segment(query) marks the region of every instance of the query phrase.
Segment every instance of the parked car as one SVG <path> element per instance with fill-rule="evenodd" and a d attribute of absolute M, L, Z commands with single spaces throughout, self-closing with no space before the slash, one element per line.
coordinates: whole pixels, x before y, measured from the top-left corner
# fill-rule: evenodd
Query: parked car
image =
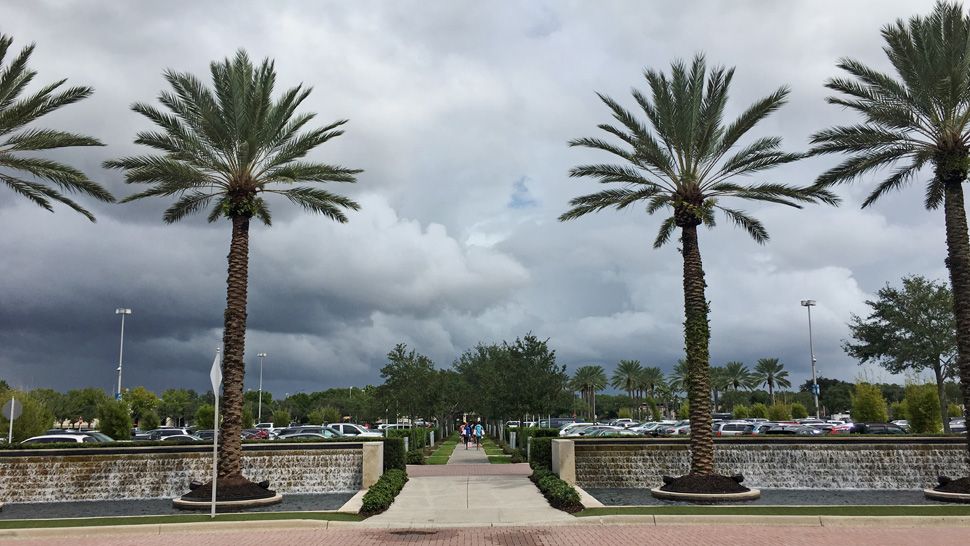
<path fill-rule="evenodd" d="M 712 427 L 714 435 L 718 437 L 725 436 L 729 436 L 752 435 L 755 425 L 746 421 L 723 421 L 721 422 L 715 422 Z"/>
<path fill-rule="evenodd" d="M 131 431 L 131 440 L 136 441 L 146 441 L 150 439 L 150 431 L 144 431 L 138 428 L 133 428 Z"/>
<path fill-rule="evenodd" d="M 177 435 L 190 435 L 189 431 L 185 428 L 181 428 L 165 427 L 166 428 L 161 428 L 150 431 L 148 440 L 158 441 L 163 439 L 168 436 Z"/>
<path fill-rule="evenodd" d="M 342 436 L 367 437 L 382 437 L 382 433 L 369 431 L 359 425 L 351 423 L 335 423 L 327 426 L 332 431 L 337 433 Z"/>
<path fill-rule="evenodd" d="M 243 439 L 270 439 L 270 433 L 269 429 L 265 428 L 253 428 L 249 429 L 243 429 L 242 434 Z"/>
<path fill-rule="evenodd" d="M 822 430 L 812 427 L 800 425 L 782 424 L 778 424 L 767 427 L 767 429 L 762 431 L 761 434 L 768 435 L 791 435 L 814 436 L 825 434 Z"/>
<path fill-rule="evenodd" d="M 889 423 L 855 423 L 851 431 L 852 433 L 865 434 L 906 434 L 907 432 L 902 427 Z"/>
<path fill-rule="evenodd" d="M 67 430 L 63 432 L 63 434 L 82 435 L 89 436 L 95 438 L 99 442 L 104 443 L 108 443 L 115 442 L 115 440 L 109 436 L 99 431 L 95 430 L 82 431 L 76 430 Z"/>
<path fill-rule="evenodd" d="M 559 431 L 559 436 L 564 437 L 569 436 L 575 431 L 583 429 L 587 427 L 594 426 L 594 423 L 584 422 L 586 423 L 574 423 L 568 424 L 562 427 Z"/>
<path fill-rule="evenodd" d="M 195 435 L 189 434 L 176 434 L 174 435 L 168 435 L 161 437 L 161 441 L 177 443 L 184 442 L 184 443 L 193 442 L 198 442 L 205 441 L 200 437 Z"/>
<path fill-rule="evenodd" d="M 950 429 L 952 433 L 966 433 L 967 431 L 966 423 L 965 419 L 960 418 L 950 419 Z"/>
<path fill-rule="evenodd" d="M 327 429 L 322 433 L 304 432 L 300 432 L 289 434 L 282 434 L 277 437 L 277 440 L 281 440 L 285 441 L 292 440 L 319 440 L 333 438 L 337 437 L 336 433 L 328 429 Z"/>
<path fill-rule="evenodd" d="M 193 434 L 204 440 L 213 440 L 215 433 L 215 431 L 211 429 L 204 430 L 198 430 Z"/>
<path fill-rule="evenodd" d="M 73 434 L 48 434 L 29 438 L 21 442 L 21 445 L 41 444 L 50 443 L 102 443 L 92 436 Z"/>

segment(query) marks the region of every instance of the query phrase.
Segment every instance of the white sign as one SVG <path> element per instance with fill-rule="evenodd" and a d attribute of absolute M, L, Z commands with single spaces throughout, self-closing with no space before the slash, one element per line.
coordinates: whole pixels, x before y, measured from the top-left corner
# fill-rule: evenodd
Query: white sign
<path fill-rule="evenodd" d="M 216 355 L 210 371 L 210 379 L 214 394 L 218 399 L 218 393 L 222 380 L 221 361 L 219 348 Z"/>
<path fill-rule="evenodd" d="M 8 419 L 13 420 L 19 418 L 22 412 L 22 404 L 16 402 L 14 398 L 13 398 L 3 405 L 2 411 L 2 415 Z"/>
<path fill-rule="evenodd" d="M 213 445 L 213 460 L 211 498 L 211 508 L 210 517 L 215 519 L 216 511 L 216 493 L 217 489 L 218 455 L 219 419 L 219 389 L 222 379 L 220 351 L 218 348 L 210 373 L 210 378 L 212 383 L 214 398 L 214 422 Z"/>

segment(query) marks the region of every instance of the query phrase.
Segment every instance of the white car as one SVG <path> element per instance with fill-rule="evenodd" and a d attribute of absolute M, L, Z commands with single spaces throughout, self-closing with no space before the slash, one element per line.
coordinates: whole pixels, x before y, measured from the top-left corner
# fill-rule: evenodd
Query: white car
<path fill-rule="evenodd" d="M 48 435 L 36 436 L 27 439 L 20 443 L 23 445 L 51 443 L 101 443 L 100 441 L 93 437 L 85 435 L 67 434 L 50 434 Z"/>
<path fill-rule="evenodd" d="M 380 432 L 372 432 L 359 425 L 351 423 L 335 423 L 328 425 L 328 428 L 343 436 L 360 437 L 370 437 L 379 438 L 383 436 Z"/>
<path fill-rule="evenodd" d="M 578 430 L 584 429 L 588 427 L 594 426 L 594 423 L 586 422 L 582 423 L 574 423 L 568 424 L 562 427 L 559 432 L 559 436 L 564 437 L 569 436 L 573 434 Z"/>

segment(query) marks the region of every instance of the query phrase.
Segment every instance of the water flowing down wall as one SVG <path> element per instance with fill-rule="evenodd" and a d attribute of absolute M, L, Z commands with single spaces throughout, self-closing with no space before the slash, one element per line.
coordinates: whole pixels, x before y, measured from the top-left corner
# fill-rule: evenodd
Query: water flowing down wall
<path fill-rule="evenodd" d="M 747 441 L 732 443 L 718 442 L 716 446 L 717 472 L 728 475 L 738 473 L 745 475 L 745 485 L 761 488 L 810 489 L 917 489 L 936 485 L 936 477 L 940 475 L 958 477 L 967 475 L 966 440 L 943 441 L 939 439 L 892 441 L 854 440 L 832 443 L 805 441 L 765 442 Z M 628 442 L 580 441 L 575 442 L 575 467 L 577 484 L 582 487 L 599 488 L 613 487 L 630 488 L 659 487 L 663 475 L 680 476 L 689 470 L 689 454 L 686 443 L 664 443 L 646 440 Z"/>
<path fill-rule="evenodd" d="M 212 452 L 188 447 L 189 452 L 163 448 L 139 448 L 104 450 L 86 449 L 33 451 L 26 455 L 0 453 L 0 502 L 34 502 L 174 498 L 186 493 L 192 480 L 207 482 L 212 476 Z M 347 492 L 361 489 L 363 456 L 361 444 L 328 444 L 326 450 L 295 447 L 285 450 L 245 450 L 243 456 L 244 475 L 255 482 L 269 480 L 271 488 L 282 494 Z"/>

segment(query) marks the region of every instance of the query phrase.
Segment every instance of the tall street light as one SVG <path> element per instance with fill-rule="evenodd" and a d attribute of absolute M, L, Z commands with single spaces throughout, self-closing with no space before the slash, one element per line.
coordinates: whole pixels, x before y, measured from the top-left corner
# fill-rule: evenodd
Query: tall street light
<path fill-rule="evenodd" d="M 132 313 L 131 309 L 125 308 L 116 308 L 115 315 L 121 315 L 121 330 L 120 341 L 119 358 L 117 370 L 118 374 L 118 382 L 116 394 L 116 399 L 120 400 L 122 396 L 122 377 L 123 355 L 124 333 L 125 316 Z"/>
<path fill-rule="evenodd" d="M 816 359 L 814 353 L 812 334 L 811 311 L 811 307 L 816 305 L 816 300 L 802 300 L 801 305 L 807 308 L 808 314 L 809 336 L 812 375 L 813 393 L 815 408 L 815 417 L 819 418 L 819 388 L 817 383 L 816 370 Z"/>
<path fill-rule="evenodd" d="M 261 415 L 262 395 L 262 381 L 263 359 L 268 356 L 267 353 L 262 352 L 257 354 L 260 361 L 259 386 L 258 414 L 257 421 L 258 423 L 262 423 Z"/>

